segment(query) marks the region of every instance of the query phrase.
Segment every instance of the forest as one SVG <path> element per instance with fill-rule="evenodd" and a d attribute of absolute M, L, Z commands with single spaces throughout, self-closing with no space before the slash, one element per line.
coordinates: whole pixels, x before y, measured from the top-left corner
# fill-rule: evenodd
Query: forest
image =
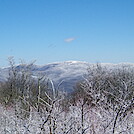
<path fill-rule="evenodd" d="M 27 64 L 23 64 L 24 67 L 20 69 L 17 69 L 14 60 L 10 58 L 9 62 L 10 66 L 9 75 L 8 79 L 4 82 L 0 82 L 0 133 L 3 134 L 133 134 L 134 130 L 134 68 L 129 66 L 124 65 L 118 68 L 110 68 L 96 64 L 92 67 L 88 67 L 86 75 L 83 75 L 83 80 L 77 82 L 74 86 L 74 91 L 70 93 L 63 91 L 59 90 L 60 84 L 55 87 L 53 80 L 50 79 L 45 76 L 40 74 L 37 78 L 34 78 L 30 70 L 34 63 Z"/>

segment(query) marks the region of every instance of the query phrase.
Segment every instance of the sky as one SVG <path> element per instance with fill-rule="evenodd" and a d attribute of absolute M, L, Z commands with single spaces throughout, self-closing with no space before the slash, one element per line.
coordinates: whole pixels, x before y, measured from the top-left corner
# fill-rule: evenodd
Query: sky
<path fill-rule="evenodd" d="M 36 60 L 36 64 L 43 65 L 49 63 L 55 62 L 70 61 L 72 60 L 77 61 L 84 61 L 92 63 L 100 62 L 101 63 L 109 63 L 134 62 L 134 0 L 0 0 L 0 67 L 8 66 L 8 57 L 13 56 L 16 62 L 19 63 L 22 59 L 26 62 L 30 62 Z"/>

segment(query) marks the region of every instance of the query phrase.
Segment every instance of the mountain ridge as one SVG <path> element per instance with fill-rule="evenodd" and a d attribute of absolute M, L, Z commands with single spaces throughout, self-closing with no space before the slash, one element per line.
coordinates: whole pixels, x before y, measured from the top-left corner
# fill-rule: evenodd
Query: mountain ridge
<path fill-rule="evenodd" d="M 71 91 L 77 82 L 83 79 L 83 75 L 87 73 L 87 69 L 92 66 L 96 65 L 96 63 L 91 63 L 80 61 L 66 61 L 64 62 L 56 62 L 43 65 L 33 65 L 31 69 L 32 74 L 35 78 L 40 74 L 45 76 L 52 80 L 54 80 L 53 81 L 56 87 L 62 80 L 62 82 L 61 87 L 59 87 L 63 90 Z M 117 64 L 109 63 L 97 63 L 100 64 L 109 68 L 114 68 L 122 66 L 129 66 L 134 67 L 134 64 L 132 63 L 121 63 Z M 9 67 L 7 68 L 0 68 L 0 81 L 5 81 L 8 77 Z M 17 69 L 21 69 L 22 67 L 21 65 L 17 65 L 16 67 Z"/>

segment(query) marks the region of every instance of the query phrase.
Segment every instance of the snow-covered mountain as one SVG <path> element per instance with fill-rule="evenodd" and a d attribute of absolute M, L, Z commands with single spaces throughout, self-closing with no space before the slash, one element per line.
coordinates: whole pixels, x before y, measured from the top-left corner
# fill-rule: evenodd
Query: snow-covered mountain
<path fill-rule="evenodd" d="M 31 70 L 34 78 L 35 77 L 36 78 L 39 74 L 44 75 L 52 80 L 54 80 L 53 81 L 56 87 L 61 81 L 63 83 L 60 85 L 60 89 L 70 91 L 72 90 L 76 83 L 77 82 L 83 79 L 83 75 L 87 73 L 87 71 L 88 67 L 93 65 L 93 64 L 85 62 L 75 61 L 65 61 L 67 62 L 55 63 L 47 64 L 42 66 L 34 65 Z M 9 68 L 3 68 L 1 69 L 0 70 L 0 81 L 5 81 L 8 76 L 8 72 Z M 105 64 L 102 63 L 101 65 L 103 66 L 107 66 L 108 68 L 115 67 L 123 65 L 129 65 L 134 67 L 134 64 L 125 63 L 123 64 L 113 64 L 109 63 Z M 19 65 L 17 67 L 18 69 L 22 69 L 20 68 L 23 66 Z"/>
<path fill-rule="evenodd" d="M 82 76 L 87 72 L 87 68 L 88 68 L 90 64 L 85 62 L 73 61 L 69 61 L 65 62 L 49 64 L 47 65 L 34 68 L 33 73 L 34 75 L 35 73 L 35 75 L 40 73 L 42 74 L 46 74 L 46 76 L 50 78 L 52 80 L 53 80 L 56 86 L 60 83 L 62 82 L 61 87 L 60 85 L 60 89 L 70 91 L 68 90 L 72 90 L 76 83 L 77 82 L 80 80 L 82 80 Z"/>
<path fill-rule="evenodd" d="M 34 65 L 31 70 L 34 78 L 36 78 L 40 73 L 40 75 L 44 75 L 52 80 L 54 80 L 53 81 L 56 87 L 61 81 L 63 83 L 60 85 L 60 89 L 70 91 L 68 90 L 72 90 L 75 85 L 76 82 L 82 79 L 82 76 L 86 73 L 87 69 L 88 68 L 90 64 L 86 62 L 74 61 L 65 61 L 67 62 L 55 63 L 47 64 L 42 66 Z M 0 81 L 5 81 L 8 76 L 8 72 L 9 68 L 2 68 L 4 69 L 0 69 Z M 22 68 L 20 67 L 22 66 L 17 66 L 18 69 Z"/>

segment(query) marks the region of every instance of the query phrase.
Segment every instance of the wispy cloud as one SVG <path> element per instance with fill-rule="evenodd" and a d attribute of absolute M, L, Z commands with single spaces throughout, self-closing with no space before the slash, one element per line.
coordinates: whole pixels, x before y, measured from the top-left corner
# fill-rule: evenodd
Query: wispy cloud
<path fill-rule="evenodd" d="M 64 41 L 68 43 L 72 42 L 72 41 L 76 39 L 73 37 L 70 38 L 66 38 Z"/>
<path fill-rule="evenodd" d="M 51 44 L 47 46 L 49 47 L 47 48 L 51 48 L 57 46 L 53 44 Z"/>

